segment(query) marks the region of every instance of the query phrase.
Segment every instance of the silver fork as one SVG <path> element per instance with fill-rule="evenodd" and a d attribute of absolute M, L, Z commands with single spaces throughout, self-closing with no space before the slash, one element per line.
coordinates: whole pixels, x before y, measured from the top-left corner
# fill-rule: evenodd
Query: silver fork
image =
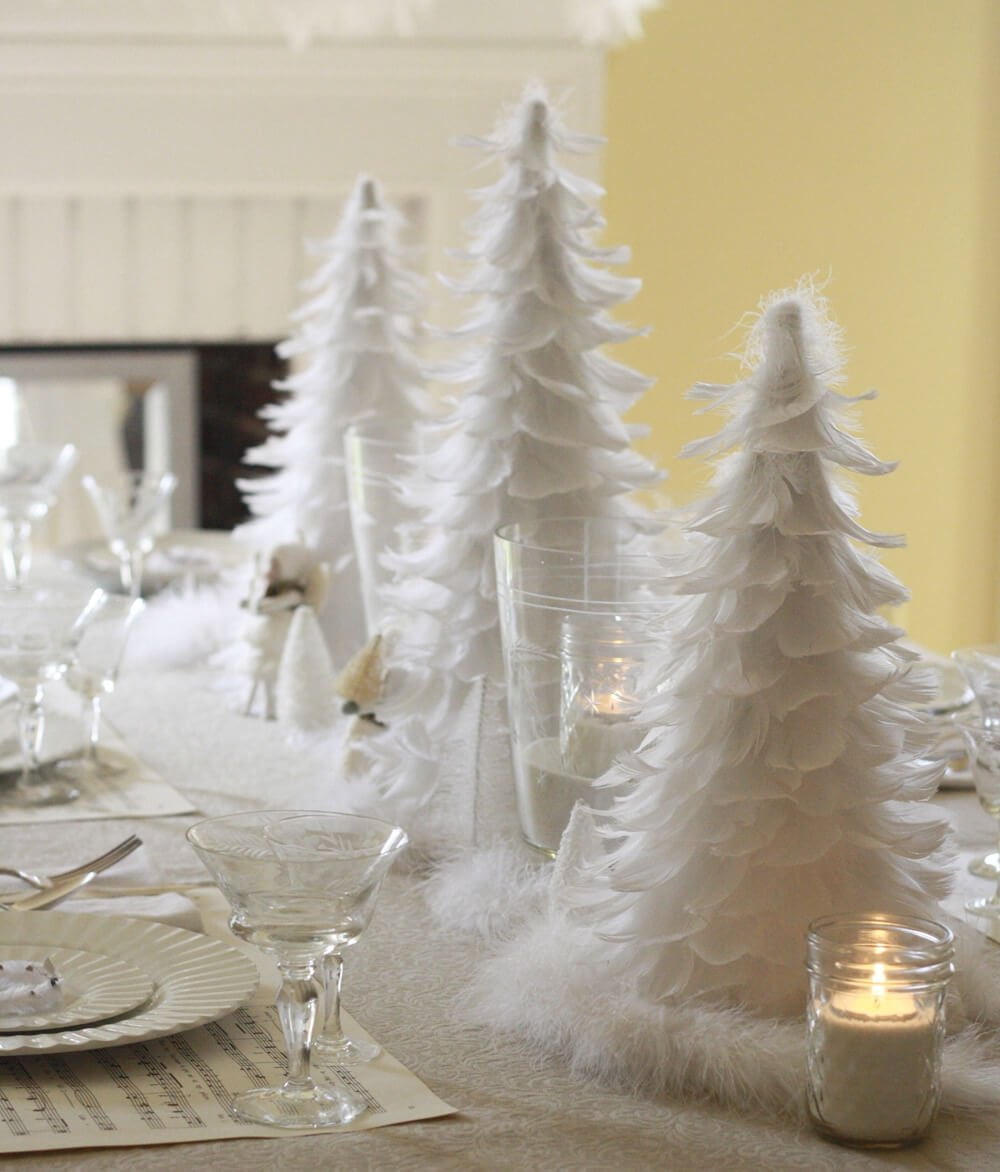
<path fill-rule="evenodd" d="M 141 845 L 141 839 L 135 835 L 131 835 L 101 855 L 67 871 L 44 876 L 25 870 L 16 868 L 0 867 L 0 874 L 18 878 L 34 887 L 44 890 L 73 880 L 90 872 L 99 873 L 121 861 Z"/>
<path fill-rule="evenodd" d="M 90 883 L 98 875 L 97 871 L 89 871 L 42 890 L 34 890 L 8 900 L 0 901 L 0 912 L 25 912 L 53 907 Z"/>

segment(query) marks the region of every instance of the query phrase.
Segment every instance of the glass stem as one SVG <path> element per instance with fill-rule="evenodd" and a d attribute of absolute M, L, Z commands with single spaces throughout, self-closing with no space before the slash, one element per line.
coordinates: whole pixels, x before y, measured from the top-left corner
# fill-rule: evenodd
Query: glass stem
<path fill-rule="evenodd" d="M 88 763 L 96 768 L 98 761 L 98 747 L 101 718 L 101 700 L 99 692 L 95 692 L 85 699 L 87 738 L 87 746 L 86 755 Z"/>
<path fill-rule="evenodd" d="M 30 567 L 31 555 L 31 525 L 29 521 L 6 519 L 3 524 L 3 563 L 5 576 L 8 583 L 15 588 L 20 588 Z"/>
<path fill-rule="evenodd" d="M 323 1034 L 327 1042 L 338 1043 L 344 1038 L 341 1020 L 341 993 L 344 967 L 342 955 L 329 953 L 324 959 L 323 975 L 326 1004 Z"/>
<path fill-rule="evenodd" d="M 132 600 L 140 597 L 144 562 L 144 555 L 142 550 L 137 546 L 128 549 L 120 559 L 120 578 L 123 589 Z"/>
<path fill-rule="evenodd" d="M 279 962 L 278 966 L 282 977 L 282 984 L 276 999 L 276 1005 L 285 1040 L 288 1063 L 285 1089 L 308 1092 L 314 1085 L 310 1073 L 311 1048 L 322 987 L 315 977 L 315 965 L 311 962 L 305 965 Z"/>
<path fill-rule="evenodd" d="M 37 773 L 40 767 L 39 754 L 44 728 L 43 689 L 40 683 L 24 687 L 19 687 L 17 695 L 17 720 L 21 754 L 23 776 L 28 777 Z"/>

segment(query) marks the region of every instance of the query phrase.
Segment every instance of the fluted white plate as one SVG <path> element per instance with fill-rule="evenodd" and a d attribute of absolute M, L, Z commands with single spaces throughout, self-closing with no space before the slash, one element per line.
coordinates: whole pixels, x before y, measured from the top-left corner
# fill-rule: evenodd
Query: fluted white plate
<path fill-rule="evenodd" d="M 224 1016 L 251 999 L 260 978 L 252 960 L 234 947 L 212 938 L 159 922 L 115 916 L 40 911 L 0 915 L 0 957 L 20 958 L 24 946 L 83 950 L 132 963 L 150 977 L 154 985 L 151 996 L 132 1011 L 108 1021 L 72 1029 L 0 1035 L 0 1057 L 94 1049 L 144 1041 L 189 1029 Z"/>
<path fill-rule="evenodd" d="M 88 951 L 24 944 L 16 957 L 4 950 L 4 959 L 43 963 L 50 958 L 59 978 L 60 1002 L 49 1010 L 32 1013 L 6 1013 L 0 999 L 0 1033 L 14 1033 L 93 1024 L 124 1014 L 146 1002 L 154 990 L 154 980 L 148 973 L 129 961 Z"/>

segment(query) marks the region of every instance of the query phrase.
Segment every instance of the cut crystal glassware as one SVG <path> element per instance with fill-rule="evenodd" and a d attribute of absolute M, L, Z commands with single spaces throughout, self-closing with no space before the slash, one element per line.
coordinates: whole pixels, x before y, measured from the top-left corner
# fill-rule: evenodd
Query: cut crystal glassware
<path fill-rule="evenodd" d="M 0 448 L 0 526 L 4 575 L 8 586 L 20 588 L 30 568 L 32 531 L 34 524 L 43 519 L 56 501 L 58 489 L 77 459 L 77 448 L 72 444 L 54 445 L 21 442 Z"/>
<path fill-rule="evenodd" d="M 17 723 L 22 765 L 20 775 L 11 794 L 2 794 L 19 804 L 50 805 L 70 802 L 79 796 L 79 788 L 72 779 L 60 776 L 57 770 L 42 767 L 39 756 L 44 728 L 43 687 L 45 682 L 59 677 L 71 659 L 76 645 L 107 600 L 107 595 L 100 589 L 72 587 L 63 583 L 36 583 L 0 593 L 0 674 L 11 680 L 16 687 Z"/>
<path fill-rule="evenodd" d="M 129 472 L 110 482 L 99 482 L 92 476 L 85 476 L 82 481 L 94 505 L 111 550 L 118 559 L 121 584 L 125 593 L 134 598 L 141 593 L 144 560 L 154 546 L 155 532 L 163 526 L 162 511 L 178 483 L 173 473 L 144 470 Z"/>
<path fill-rule="evenodd" d="M 282 981 L 276 1004 L 287 1044 L 287 1076 L 279 1086 L 249 1089 L 234 1096 L 233 1114 L 251 1122 L 286 1128 L 320 1127 L 348 1123 L 368 1109 L 365 1099 L 346 1086 L 320 1085 L 312 1076 L 310 1062 L 314 1034 L 324 997 L 323 958 L 337 954 L 363 931 L 371 916 L 383 877 L 408 840 L 404 832 L 388 823 L 350 815 L 265 811 L 221 817 L 198 823 L 188 831 L 188 839 L 231 906 L 230 929 L 274 958 Z"/>

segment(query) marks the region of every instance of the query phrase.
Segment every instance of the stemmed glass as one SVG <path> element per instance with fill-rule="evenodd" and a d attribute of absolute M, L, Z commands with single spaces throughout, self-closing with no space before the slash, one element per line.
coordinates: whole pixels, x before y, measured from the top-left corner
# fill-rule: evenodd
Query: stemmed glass
<path fill-rule="evenodd" d="M 154 546 L 154 531 L 161 509 L 176 488 L 177 478 L 173 473 L 145 470 L 125 473 L 112 482 L 99 482 L 92 476 L 83 476 L 82 481 L 92 500 L 111 550 L 118 559 L 122 589 L 131 597 L 138 597 L 141 592 L 144 559 Z"/>
<path fill-rule="evenodd" d="M 979 800 L 983 808 L 998 824 L 998 840 L 1000 840 L 1000 726 L 988 724 L 985 719 L 977 721 L 971 715 L 954 721 L 967 742 L 969 762 Z M 1000 919 L 1000 877 L 999 875 L 992 895 L 967 900 L 964 906 L 967 911 L 976 915 Z"/>
<path fill-rule="evenodd" d="M 13 592 L 0 592 L 0 672 L 16 685 L 18 735 L 21 755 L 21 774 L 14 788 L 15 799 L 25 805 L 51 805 L 71 802 L 80 795 L 73 781 L 41 767 L 39 753 L 44 729 L 43 682 L 59 677 L 72 655 L 74 646 L 108 598 L 101 589 L 80 591 L 61 584 L 34 584 Z"/>
<path fill-rule="evenodd" d="M 1000 730 L 1000 644 L 981 644 L 953 651 L 951 656 L 974 695 L 980 711 L 984 728 Z M 995 850 L 972 860 L 968 865 L 968 871 L 979 877 L 1000 880 L 1000 851 Z M 969 770 L 975 774 L 974 764 L 970 755 Z M 967 732 L 965 738 L 968 743 Z"/>
<path fill-rule="evenodd" d="M 234 1096 L 232 1110 L 237 1117 L 259 1124 L 297 1128 L 346 1124 L 367 1110 L 366 1100 L 347 1088 L 317 1084 L 309 1071 L 312 1041 L 323 988 L 318 976 L 324 956 L 337 952 L 361 933 L 371 917 L 382 879 L 408 839 L 402 829 L 377 820 L 346 815 L 268 811 L 209 819 L 190 828 L 187 837 L 231 906 L 230 929 L 274 958 L 282 980 L 276 1003 L 286 1043 L 288 1061 L 286 1078 L 280 1086 L 250 1089 Z"/>
<path fill-rule="evenodd" d="M 121 773 L 126 767 L 121 761 L 99 749 L 103 697 L 114 691 L 129 634 L 133 624 L 145 608 L 144 600 L 115 595 L 108 596 L 101 610 L 87 625 L 75 647 L 66 667 L 63 677 L 67 685 L 82 696 L 85 704 L 86 746 L 83 756 L 61 761 L 58 767 L 63 776 L 83 780 L 89 777 L 105 777 Z"/>
<path fill-rule="evenodd" d="M 32 526 L 46 516 L 55 501 L 59 487 L 77 458 L 77 449 L 73 444 L 51 445 L 23 442 L 0 448 L 0 526 L 3 538 L 2 554 L 4 575 L 9 586 L 19 590 L 30 567 Z"/>
<path fill-rule="evenodd" d="M 379 841 L 386 824 L 361 816 L 313 813 L 300 815 L 273 825 L 268 832 L 279 854 L 287 858 L 291 870 L 298 859 L 314 859 L 318 864 L 327 856 L 331 884 L 335 887 L 345 884 L 350 876 L 369 874 L 372 865 L 367 856 L 369 842 Z M 370 906 L 353 913 L 356 930 L 344 933 L 336 948 L 327 952 L 323 960 L 322 979 L 324 990 L 324 1021 L 314 1041 L 314 1049 L 325 1058 L 343 1065 L 368 1063 L 382 1053 L 379 1044 L 348 1036 L 343 1030 L 341 1018 L 341 994 L 344 964 L 343 949 L 354 944 L 370 918 L 379 885 L 387 870 L 379 861 L 376 886 L 369 891 Z M 398 829 L 395 837 L 389 834 L 381 848 L 380 861 L 387 850 L 398 853 L 406 843 L 406 836 Z M 340 875 L 334 873 L 333 868 L 339 869 Z"/>

